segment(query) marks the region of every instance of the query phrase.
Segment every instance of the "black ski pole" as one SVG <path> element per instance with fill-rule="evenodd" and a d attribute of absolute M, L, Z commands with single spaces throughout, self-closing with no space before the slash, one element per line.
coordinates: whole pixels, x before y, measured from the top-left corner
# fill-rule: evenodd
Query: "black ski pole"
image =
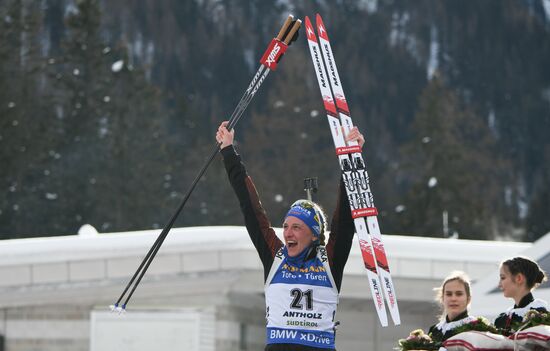
<path fill-rule="evenodd" d="M 301 20 L 294 20 L 293 16 L 289 15 L 276 38 L 273 39 L 261 60 L 261 65 L 249 86 L 241 98 L 230 118 L 227 129 L 231 130 L 237 123 L 250 102 L 270 71 L 275 69 L 278 62 L 286 50 L 286 49 L 296 37 L 301 24 Z M 197 184 L 204 174 L 214 158 L 219 151 L 220 143 L 216 143 L 214 150 L 191 184 L 190 188 L 168 223 L 163 229 L 141 263 L 115 304 L 111 306 L 111 310 L 120 312 L 124 312 L 129 301 L 159 249 Z M 133 286 L 122 305 L 120 303 L 132 285 Z"/>

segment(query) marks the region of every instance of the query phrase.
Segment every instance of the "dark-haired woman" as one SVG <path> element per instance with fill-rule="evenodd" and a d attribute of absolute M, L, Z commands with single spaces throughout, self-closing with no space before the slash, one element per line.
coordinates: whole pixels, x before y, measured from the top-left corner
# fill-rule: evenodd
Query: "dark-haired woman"
<path fill-rule="evenodd" d="M 265 351 L 298 351 L 335 350 L 335 331 L 336 323 L 334 319 L 345 265 L 347 261 L 354 233 L 354 225 L 344 188 L 340 185 L 340 196 L 332 221 L 330 237 L 325 247 L 325 231 L 327 224 L 323 212 L 317 204 L 306 200 L 297 200 L 288 211 L 283 222 L 283 242 L 276 235 L 263 208 L 254 185 L 233 145 L 233 131 L 226 130 L 227 122 L 223 122 L 219 127 L 216 136 L 230 182 L 238 198 L 249 235 L 261 259 L 264 269 L 267 329 Z M 355 127 L 347 136 L 347 141 L 357 141 L 361 146 L 364 141 L 363 137 Z"/>
<path fill-rule="evenodd" d="M 547 279 L 545 272 L 539 266 L 536 262 L 524 257 L 515 257 L 502 262 L 500 269 L 500 274 L 499 287 L 505 297 L 514 299 L 515 304 L 505 312 L 500 314 L 496 319 L 494 324 L 497 328 L 501 328 L 510 333 L 515 323 L 521 323 L 526 313 L 531 310 L 536 310 L 540 312 L 547 312 L 548 307 L 548 303 L 543 300 L 534 298 L 532 292 L 536 288 Z"/>

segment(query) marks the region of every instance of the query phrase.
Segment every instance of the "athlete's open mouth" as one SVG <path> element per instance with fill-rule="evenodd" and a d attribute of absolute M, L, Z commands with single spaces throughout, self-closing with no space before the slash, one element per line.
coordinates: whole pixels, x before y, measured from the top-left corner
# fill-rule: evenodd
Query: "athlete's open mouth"
<path fill-rule="evenodd" d="M 298 243 L 296 241 L 290 240 L 288 241 L 287 242 L 287 246 L 288 248 L 292 248 L 296 246 L 297 246 Z"/>

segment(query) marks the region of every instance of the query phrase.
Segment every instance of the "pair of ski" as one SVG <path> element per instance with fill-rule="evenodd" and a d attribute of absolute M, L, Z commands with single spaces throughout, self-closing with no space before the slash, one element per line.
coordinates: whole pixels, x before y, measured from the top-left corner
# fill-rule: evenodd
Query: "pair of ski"
<path fill-rule="evenodd" d="M 352 120 L 338 73 L 328 36 L 321 17 L 318 13 L 316 19 L 316 25 L 319 41 L 309 18 L 305 17 L 305 24 L 308 44 L 328 119 L 334 144 L 343 175 L 346 192 L 348 197 L 364 263 L 368 277 L 371 291 L 378 316 L 383 327 L 389 325 L 384 301 L 385 297 L 394 325 L 400 325 L 400 317 L 395 292 L 377 219 L 377 213 L 369 183 L 369 177 L 361 153 L 361 148 L 357 142 L 346 142 L 345 137 L 353 127 Z"/>

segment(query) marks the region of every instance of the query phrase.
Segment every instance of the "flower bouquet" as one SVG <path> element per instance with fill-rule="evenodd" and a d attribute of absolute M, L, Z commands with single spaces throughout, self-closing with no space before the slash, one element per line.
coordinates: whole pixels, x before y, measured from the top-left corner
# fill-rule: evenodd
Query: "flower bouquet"
<path fill-rule="evenodd" d="M 422 329 L 418 329 L 411 332 L 409 336 L 405 339 L 401 339 L 398 341 L 399 345 L 399 350 L 402 351 L 424 350 L 428 350 L 430 351 L 439 349 L 439 344 L 436 344 L 429 335 L 425 334 Z"/>
<path fill-rule="evenodd" d="M 462 325 L 452 330 L 452 335 L 457 335 L 464 332 L 470 331 L 491 332 L 489 333 L 499 334 L 498 329 L 491 324 L 487 318 L 483 317 L 479 317 L 474 320 L 468 323 Z"/>
<path fill-rule="evenodd" d="M 516 332 L 510 336 L 510 339 L 523 350 L 550 350 L 550 313 L 531 310 L 524 317 L 523 321 L 512 326 Z"/>
<path fill-rule="evenodd" d="M 540 325 L 550 325 L 550 312 L 542 312 L 535 310 L 531 310 L 526 313 L 523 320 L 519 325 L 515 325 L 515 330 L 524 329 Z"/>

